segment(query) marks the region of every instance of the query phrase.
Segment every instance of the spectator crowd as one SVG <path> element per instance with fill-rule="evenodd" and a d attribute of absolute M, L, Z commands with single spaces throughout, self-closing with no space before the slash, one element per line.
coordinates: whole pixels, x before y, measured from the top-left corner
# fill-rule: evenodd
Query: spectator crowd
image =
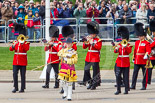
<path fill-rule="evenodd" d="M 146 24 L 151 20 L 155 19 L 155 11 L 154 6 L 155 8 L 155 2 L 152 0 L 141 0 L 139 1 L 135 0 L 131 0 L 128 2 L 124 0 L 119 0 L 114 3 L 110 0 L 100 0 L 97 4 L 95 0 L 76 0 L 75 4 L 69 0 L 53 0 L 50 4 L 50 15 L 51 19 L 50 24 L 53 25 L 60 24 L 64 25 L 63 23 L 67 24 L 73 22 L 63 21 L 59 21 L 59 24 L 57 18 L 77 18 L 77 23 L 82 23 L 86 22 L 86 23 L 92 20 L 96 20 L 98 23 L 103 24 L 115 24 L 113 23 L 120 24 L 133 24 L 137 22 L 140 22 Z M 25 2 L 20 4 L 14 0 L 6 0 L 2 2 L 0 2 L 0 19 L 2 19 L 6 21 L 7 25 L 11 28 L 13 28 L 12 24 L 10 23 L 15 22 L 21 24 L 26 25 L 27 29 L 28 35 L 30 38 L 34 38 L 32 37 L 34 30 L 36 33 L 36 38 L 40 38 L 40 33 L 39 31 L 40 27 L 35 27 L 44 23 L 45 15 L 45 0 L 41 0 L 41 2 L 35 2 L 32 0 L 29 1 L 25 0 Z M 86 20 L 81 20 L 79 19 L 84 17 L 88 17 L 89 19 L 85 21 Z M 1 20 L 1 25 L 4 26 L 6 22 L 2 21 Z M 101 19 L 95 17 L 97 17 L 104 17 Z M 9 21 L 9 20 L 14 20 L 10 22 Z"/>

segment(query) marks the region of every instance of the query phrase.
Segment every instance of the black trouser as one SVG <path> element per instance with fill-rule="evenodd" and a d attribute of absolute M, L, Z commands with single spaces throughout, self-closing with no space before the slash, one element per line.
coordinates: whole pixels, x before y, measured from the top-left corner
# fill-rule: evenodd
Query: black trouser
<path fill-rule="evenodd" d="M 152 65 L 153 67 L 148 69 L 148 83 L 151 83 L 152 74 L 152 70 L 155 65 L 155 60 L 151 60 Z"/>
<path fill-rule="evenodd" d="M 142 86 L 146 88 L 147 87 L 148 75 L 148 69 L 145 68 L 145 65 L 140 65 L 134 64 L 134 68 L 132 80 L 132 85 L 131 86 L 135 88 L 136 86 L 137 79 L 138 75 L 139 69 L 142 68 L 143 76 Z"/>
<path fill-rule="evenodd" d="M 116 67 L 117 69 L 117 64 L 115 63 L 114 69 L 115 75 L 116 77 L 116 69 L 117 71 Z M 121 81 L 121 85 L 125 83 L 124 82 L 122 76 L 122 74 L 120 79 Z M 116 82 L 117 84 L 117 81 Z"/>
<path fill-rule="evenodd" d="M 121 78 L 122 80 L 121 76 L 123 73 L 123 78 L 125 86 L 125 91 L 129 91 L 129 67 L 117 67 L 116 65 L 116 75 L 117 89 L 119 91 L 121 91 Z"/>
<path fill-rule="evenodd" d="M 20 69 L 21 79 L 21 88 L 22 90 L 27 89 L 25 87 L 25 83 L 26 75 L 25 77 L 26 71 L 26 66 L 13 65 L 13 75 L 14 85 L 15 89 L 18 89 L 18 72 Z"/>
<path fill-rule="evenodd" d="M 100 86 L 101 81 L 100 74 L 99 62 L 85 62 L 84 73 L 84 75 L 83 82 L 87 82 L 92 85 L 95 86 Z M 91 78 L 90 69 L 91 65 L 93 68 L 93 79 Z"/>
<path fill-rule="evenodd" d="M 46 86 L 49 86 L 50 77 L 50 73 L 52 68 L 53 67 L 55 74 L 55 86 L 59 86 L 59 80 L 56 78 L 58 78 L 59 68 L 59 63 L 55 63 L 53 64 L 49 64 L 47 65 L 46 76 Z"/>

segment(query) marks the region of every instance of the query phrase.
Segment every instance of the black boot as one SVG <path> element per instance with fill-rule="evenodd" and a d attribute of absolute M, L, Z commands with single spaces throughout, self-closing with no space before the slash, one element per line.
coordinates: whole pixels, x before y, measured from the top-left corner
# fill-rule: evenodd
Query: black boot
<path fill-rule="evenodd" d="M 55 82 L 55 87 L 54 85 L 55 90 L 57 88 L 59 88 L 59 80 L 56 79 Z"/>
<path fill-rule="evenodd" d="M 12 93 L 17 93 L 15 92 L 19 90 L 14 88 L 12 91 Z"/>
<path fill-rule="evenodd" d="M 145 89 L 147 88 L 143 87 L 139 90 L 147 90 Z"/>
<path fill-rule="evenodd" d="M 135 87 L 132 86 L 129 88 L 135 90 Z"/>
<path fill-rule="evenodd" d="M 121 93 L 122 92 L 117 90 L 115 93 L 115 95 L 117 95 Z"/>
<path fill-rule="evenodd" d="M 73 90 L 75 90 L 75 82 L 73 82 L 72 87 Z"/>
<path fill-rule="evenodd" d="M 96 88 L 96 86 L 91 86 L 91 90 L 95 90 Z"/>
<path fill-rule="evenodd" d="M 86 86 L 86 82 L 81 81 L 83 82 L 78 82 L 79 85 L 83 85 Z"/>
<path fill-rule="evenodd" d="M 62 99 L 65 99 L 66 97 L 67 96 L 62 96 Z"/>
<path fill-rule="evenodd" d="M 125 91 L 124 94 L 128 94 L 128 91 Z"/>
<path fill-rule="evenodd" d="M 24 93 L 25 92 L 24 89 L 22 89 L 18 92 L 20 93 Z"/>
<path fill-rule="evenodd" d="M 49 85 L 45 85 L 43 86 L 41 87 L 43 88 L 49 88 Z"/>
<path fill-rule="evenodd" d="M 63 94 L 64 92 L 63 87 L 60 92 L 60 94 Z"/>
<path fill-rule="evenodd" d="M 91 86 L 93 85 L 89 84 L 87 88 L 87 89 L 91 89 Z"/>
<path fill-rule="evenodd" d="M 71 99 L 66 99 L 69 101 L 71 101 Z"/>

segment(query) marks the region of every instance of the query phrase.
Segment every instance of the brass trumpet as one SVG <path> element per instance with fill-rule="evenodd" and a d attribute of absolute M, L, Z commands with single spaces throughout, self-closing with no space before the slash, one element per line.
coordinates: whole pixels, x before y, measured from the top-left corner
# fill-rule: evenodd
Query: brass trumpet
<path fill-rule="evenodd" d="M 82 39 L 82 42 L 89 43 L 91 39 L 91 36 L 89 35 L 85 37 Z"/>
<path fill-rule="evenodd" d="M 122 39 L 121 44 L 123 47 L 126 47 L 128 43 L 129 42 L 125 39 Z"/>
<path fill-rule="evenodd" d="M 26 36 L 22 35 L 24 34 L 20 34 L 17 38 L 17 40 L 12 41 L 8 42 L 11 43 L 15 44 L 17 42 L 23 43 L 30 37 Z M 28 43 L 30 42 L 25 42 Z"/>
<path fill-rule="evenodd" d="M 20 43 L 24 43 L 29 37 L 27 36 L 22 35 L 24 34 L 20 34 L 17 38 L 17 39 Z"/>

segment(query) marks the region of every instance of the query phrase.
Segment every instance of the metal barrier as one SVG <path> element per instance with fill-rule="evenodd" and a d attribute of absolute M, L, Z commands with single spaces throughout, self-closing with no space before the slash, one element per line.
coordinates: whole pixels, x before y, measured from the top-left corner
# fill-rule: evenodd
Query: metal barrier
<path fill-rule="evenodd" d="M 118 20 L 121 18 L 118 18 L 114 20 L 111 18 L 98 17 L 94 19 L 96 20 L 97 19 L 105 21 L 109 23 L 110 20 L 110 24 L 99 24 L 100 27 L 99 32 L 100 30 L 99 36 L 101 39 L 106 40 L 115 40 L 115 37 L 117 37 L 117 31 L 118 27 L 122 26 L 126 26 L 129 30 L 130 34 L 130 39 L 132 40 L 136 40 L 138 39 L 134 32 L 134 27 L 133 29 L 134 24 L 119 24 Z M 52 23 L 60 28 L 60 33 L 61 35 L 61 30 L 64 25 L 68 25 L 72 26 L 75 34 L 75 38 L 78 42 L 79 41 L 83 38 L 82 37 L 87 35 L 86 26 L 86 25 L 89 20 L 90 22 L 92 18 L 81 18 L 78 20 L 75 18 L 51 18 L 51 21 Z M 10 24 L 10 22 L 14 21 L 15 23 L 16 19 L 12 19 L 7 22 L 4 20 L 0 20 L 0 22 L 5 22 L 5 24 L 0 26 L 0 42 L 5 42 L 13 40 L 17 39 L 16 38 L 16 36 L 14 36 L 14 31 L 13 33 L 14 28 L 12 27 L 10 27 L 6 24 Z M 27 28 L 27 32 L 30 37 L 28 40 L 29 41 L 39 41 L 41 37 L 42 38 L 45 38 L 45 19 L 43 22 L 44 25 L 35 25 L 35 26 L 31 28 L 25 27 Z M 129 18 L 134 20 L 138 18 Z M 147 26 L 149 26 L 149 24 L 144 25 Z M 31 19 L 26 19 L 29 20 L 33 20 Z M 7 33 L 6 31 L 7 29 Z"/>
<path fill-rule="evenodd" d="M 6 31 L 6 21 L 1 19 L 0 22 L 0 23 L 3 22 L 4 22 L 4 26 L 3 23 L 0 27 L 0 42 L 6 42 L 6 36 L 7 38 Z"/>
<path fill-rule="evenodd" d="M 35 41 L 33 42 L 37 41 L 41 41 L 40 40 L 42 37 L 42 25 L 34 25 L 34 26 L 30 28 L 26 26 L 25 25 L 26 29 L 26 33 L 29 37 L 30 38 L 26 41 Z M 9 27 L 8 25 L 7 30 L 7 40 L 8 42 L 14 40 L 16 40 L 17 36 L 16 36 L 14 31 L 14 27 Z M 12 19 L 8 21 L 8 24 L 11 24 L 9 23 L 13 21 L 17 19 Z M 25 19 L 28 20 L 33 20 L 31 19 Z"/>
<path fill-rule="evenodd" d="M 134 28 L 134 24 L 116 24 L 116 31 L 120 26 L 124 26 L 128 28 L 130 36 L 129 34 L 130 41 L 131 40 L 138 40 L 138 38 L 135 33 Z M 117 31 L 115 33 L 117 38 L 118 33 L 117 35 Z M 149 24 L 145 24 L 145 26 L 149 26 Z"/>
<path fill-rule="evenodd" d="M 114 20 L 111 18 L 107 18 L 109 19 L 100 17 L 98 18 L 94 18 L 96 19 L 103 20 L 107 20 L 111 21 L 112 24 L 99 24 L 99 32 L 98 36 L 103 40 L 114 40 Z M 80 23 L 79 26 L 79 41 L 85 36 L 89 33 L 87 33 L 87 27 L 86 29 L 87 25 L 86 27 L 88 21 L 89 22 L 88 20 L 93 19 L 91 18 L 81 18 L 80 21 L 82 20 L 83 22 L 83 24 Z"/>

